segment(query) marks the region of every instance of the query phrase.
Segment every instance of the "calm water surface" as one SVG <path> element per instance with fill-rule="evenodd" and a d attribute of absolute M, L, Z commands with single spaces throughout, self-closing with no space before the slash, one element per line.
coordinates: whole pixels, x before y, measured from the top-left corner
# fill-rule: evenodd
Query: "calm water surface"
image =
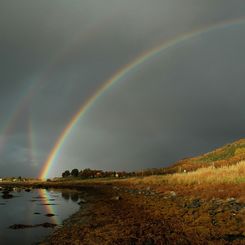
<path fill-rule="evenodd" d="M 39 241 L 40 241 L 48 235 L 52 233 L 53 229 L 49 228 L 38 227 L 15 230 L 9 228 L 9 226 L 16 224 L 34 225 L 46 222 L 53 223 L 61 225 L 63 220 L 67 218 L 72 214 L 79 210 L 79 206 L 78 204 L 79 200 L 82 196 L 78 191 L 72 190 L 56 190 L 52 189 L 48 190 L 42 189 L 34 189 L 27 193 L 24 189 L 15 189 L 10 193 L 15 196 L 10 199 L 2 199 L 2 193 L 0 192 L 0 245 L 24 244 L 34 244 Z M 47 213 L 56 215 L 52 217 L 47 217 Z"/>

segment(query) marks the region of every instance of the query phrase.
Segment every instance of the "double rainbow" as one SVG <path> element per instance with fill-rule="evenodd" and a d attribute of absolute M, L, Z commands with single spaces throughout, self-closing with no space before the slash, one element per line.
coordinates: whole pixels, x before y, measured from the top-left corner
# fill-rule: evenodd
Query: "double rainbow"
<path fill-rule="evenodd" d="M 81 106 L 79 110 L 72 118 L 66 127 L 58 138 L 53 148 L 49 154 L 40 173 L 39 177 L 42 179 L 46 179 L 48 176 L 51 167 L 55 162 L 58 157 L 67 138 L 72 130 L 83 116 L 88 112 L 91 107 L 100 97 L 104 93 L 115 84 L 122 80 L 125 76 L 130 74 L 133 70 L 139 66 L 147 62 L 145 61 L 152 60 L 156 56 L 161 54 L 166 51 L 182 43 L 200 35 L 203 35 L 215 30 L 222 29 L 245 23 L 245 16 L 240 18 L 223 21 L 215 24 L 206 26 L 181 35 L 167 41 L 151 49 L 146 51 L 139 56 L 131 62 L 116 72 L 111 78 L 104 82 L 86 102 Z"/>

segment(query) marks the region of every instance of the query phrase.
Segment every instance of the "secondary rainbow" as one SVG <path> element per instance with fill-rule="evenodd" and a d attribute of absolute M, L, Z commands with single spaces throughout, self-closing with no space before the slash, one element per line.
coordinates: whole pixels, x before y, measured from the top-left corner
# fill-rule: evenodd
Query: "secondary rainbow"
<path fill-rule="evenodd" d="M 97 33 L 99 33 L 102 28 L 103 30 L 103 25 L 111 22 L 111 18 L 108 18 L 105 23 L 96 23 L 90 27 L 91 28 L 85 31 L 86 32 L 77 33 L 71 39 L 70 43 L 59 52 L 58 52 L 51 58 L 49 62 L 41 73 L 31 80 L 18 99 L 16 105 L 13 109 L 3 126 L 0 130 L 0 154 L 2 153 L 6 144 L 8 136 L 14 128 L 17 123 L 19 118 L 22 114 L 24 110 L 29 109 L 32 99 L 37 95 L 41 88 L 45 86 L 45 81 L 48 80 L 51 75 L 55 70 L 57 65 L 64 61 L 67 56 L 71 55 L 74 50 L 80 45 L 89 41 L 96 37 Z"/>
<path fill-rule="evenodd" d="M 76 125 L 81 117 L 85 116 L 84 115 L 98 99 L 105 92 L 113 85 L 121 80 L 127 75 L 131 72 L 137 67 L 143 64 L 157 55 L 162 53 L 175 46 L 181 43 L 189 40 L 197 36 L 205 34 L 211 31 L 218 30 L 218 29 L 231 27 L 235 25 L 242 24 L 245 22 L 245 17 L 235 19 L 227 20 L 214 24 L 202 27 L 203 28 L 196 29 L 190 32 L 182 34 L 176 37 L 158 45 L 151 49 L 144 52 L 131 62 L 116 72 L 110 79 L 103 83 L 103 85 L 97 89 L 97 91 L 84 103 L 76 114 L 72 118 L 64 130 L 58 138 L 53 148 L 49 154 L 47 159 L 44 164 L 44 166 L 41 171 L 39 175 L 41 179 L 46 179 L 48 175 L 49 171 L 51 167 L 54 163 L 59 154 L 66 139 L 72 130 Z"/>
<path fill-rule="evenodd" d="M 9 117 L 6 121 L 3 128 L 0 131 L 1 136 L 0 153 L 1 154 L 4 149 L 5 144 L 7 140 L 8 134 L 10 134 L 18 120 L 19 117 L 24 110 L 28 108 L 29 103 L 33 97 L 34 95 L 34 87 L 35 87 L 37 83 L 36 81 L 33 83 L 29 84 L 29 86 L 27 86 L 25 93 L 22 94 L 18 99 L 17 105 L 9 116 Z"/>

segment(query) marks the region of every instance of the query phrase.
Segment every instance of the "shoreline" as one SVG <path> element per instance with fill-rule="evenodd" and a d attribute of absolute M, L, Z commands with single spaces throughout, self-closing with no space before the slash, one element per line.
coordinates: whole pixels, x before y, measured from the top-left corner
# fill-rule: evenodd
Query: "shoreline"
<path fill-rule="evenodd" d="M 139 245 L 178 244 L 245 244 L 245 184 L 207 185 L 186 186 L 180 185 L 160 185 L 152 186 L 141 184 L 134 185 L 130 183 L 117 181 L 112 183 L 108 182 L 100 183 L 96 182 L 84 183 L 86 182 L 74 183 L 42 183 L 42 187 L 47 188 L 74 188 L 85 191 L 87 193 L 79 210 L 63 222 L 63 226 L 54 230 L 52 234 L 38 244 L 46 245 L 71 244 L 83 244 L 94 245 L 98 244 Z M 40 184 L 28 187 L 40 187 Z"/>
<path fill-rule="evenodd" d="M 47 245 L 66 244 L 83 244 L 94 245 L 98 244 L 139 245 L 178 244 L 245 244 L 245 203 L 237 198 L 228 196 L 224 193 L 215 190 L 218 195 L 212 198 L 201 198 L 200 193 L 198 196 L 198 189 L 190 195 L 186 194 L 191 190 L 186 187 L 186 193 L 176 192 L 177 187 L 161 192 L 148 186 L 142 186 L 138 189 L 131 186 L 116 184 L 118 185 L 99 185 L 92 187 L 97 191 L 93 193 L 92 199 L 87 202 L 84 211 L 83 207 L 76 213 L 66 220 L 63 227 L 57 230 L 50 236 L 50 240 L 43 244 Z M 224 196 L 219 197 L 220 193 Z"/>
<path fill-rule="evenodd" d="M 91 187 L 87 188 L 87 187 L 79 187 L 81 192 L 81 188 L 82 188 L 83 195 L 83 199 L 81 199 L 80 207 L 79 207 L 78 211 L 77 211 L 69 216 L 69 217 L 62 221 L 62 225 L 59 226 L 55 228 L 54 229 L 52 233 L 46 237 L 41 241 L 36 243 L 37 244 L 42 245 L 46 245 L 51 244 L 51 242 L 56 232 L 60 232 L 64 227 L 69 228 L 73 226 L 71 225 L 78 224 L 86 225 L 91 219 L 89 215 L 88 211 L 92 204 L 91 204 L 95 198 L 94 192 L 93 192 Z M 70 187 L 65 187 L 68 188 Z"/>

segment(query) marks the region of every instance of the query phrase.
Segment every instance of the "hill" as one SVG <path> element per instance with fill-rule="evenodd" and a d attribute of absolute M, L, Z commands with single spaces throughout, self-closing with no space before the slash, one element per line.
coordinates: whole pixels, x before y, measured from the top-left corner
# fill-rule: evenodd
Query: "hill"
<path fill-rule="evenodd" d="M 193 171 L 199 168 L 205 168 L 210 166 L 217 167 L 215 168 L 220 167 L 233 165 L 243 160 L 245 160 L 245 139 L 241 139 L 239 140 L 234 142 L 226 145 L 208 153 L 195 157 L 182 159 L 171 166 L 164 169 L 165 174 L 166 173 L 172 173 L 188 171 Z"/>

